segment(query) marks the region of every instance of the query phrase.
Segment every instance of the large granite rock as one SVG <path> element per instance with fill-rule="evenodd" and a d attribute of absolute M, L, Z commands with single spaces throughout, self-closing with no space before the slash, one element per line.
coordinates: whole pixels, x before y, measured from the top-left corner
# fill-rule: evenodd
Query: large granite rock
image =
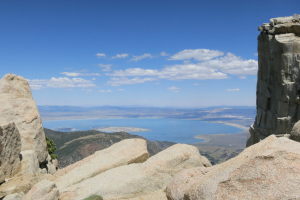
<path fill-rule="evenodd" d="M 19 172 L 21 167 L 20 163 L 21 141 L 20 135 L 15 125 L 16 124 L 11 123 L 11 124 L 0 126 L 0 183 L 4 182 L 6 178 L 10 178 Z"/>
<path fill-rule="evenodd" d="M 255 121 L 253 125 L 250 129 L 251 136 L 248 142 L 248 146 L 258 142 L 263 139 L 272 134 L 280 135 L 283 134 L 289 134 L 293 126 L 300 118 L 300 15 L 296 15 L 291 17 L 284 17 L 271 19 L 270 23 L 264 24 L 259 28 L 261 32 L 258 38 L 258 63 L 257 98 L 257 113 Z"/>
<path fill-rule="evenodd" d="M 8 74 L 0 80 L 0 124 L 6 124 L 14 122 L 21 136 L 21 144 L 22 151 L 28 150 L 32 150 L 36 153 L 39 163 L 45 162 L 48 155 L 44 132 L 42 126 L 41 119 L 39 115 L 37 107 L 32 97 L 30 88 L 27 80 L 21 77 L 12 74 Z"/>
<path fill-rule="evenodd" d="M 204 157 L 200 155 L 198 149 L 193 146 L 181 144 L 176 144 L 157 154 L 150 158 L 144 163 L 133 164 L 122 166 L 108 170 L 93 177 L 71 186 L 61 191 L 60 199 L 64 200 L 83 199 L 92 195 L 101 195 L 105 200 L 120 199 L 150 199 L 155 196 L 165 196 L 162 192 L 175 174 L 184 169 L 199 166 L 211 166 L 210 162 Z"/>
<path fill-rule="evenodd" d="M 108 148 L 96 152 L 90 156 L 86 157 L 86 158 L 56 172 L 55 175 L 57 177 L 55 181 L 60 191 L 69 186 L 89 178 L 112 168 L 133 163 L 143 162 L 148 159 L 149 155 L 147 149 L 147 144 L 145 140 L 135 138 L 137 139 L 127 139 L 112 145 Z"/>
<path fill-rule="evenodd" d="M 300 147 L 299 143 L 284 137 L 277 138 L 276 136 L 272 135 L 258 143 L 247 148 L 238 156 L 218 165 L 208 168 L 198 168 L 186 170 L 177 175 L 167 187 L 166 192 L 169 200 L 221 200 L 226 199 L 237 200 L 241 199 L 246 200 L 259 200 L 263 199 L 274 200 L 281 199 L 279 200 L 300 199 Z"/>
<path fill-rule="evenodd" d="M 55 183 L 52 182 L 48 180 L 42 180 L 33 186 L 29 192 L 21 199 L 24 200 L 58 200 L 59 198 L 59 192 L 55 184 Z"/>

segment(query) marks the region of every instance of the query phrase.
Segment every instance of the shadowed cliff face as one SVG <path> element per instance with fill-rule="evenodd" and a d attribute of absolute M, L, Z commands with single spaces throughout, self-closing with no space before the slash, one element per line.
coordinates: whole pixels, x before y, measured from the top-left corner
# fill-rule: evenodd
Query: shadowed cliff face
<path fill-rule="evenodd" d="M 261 32 L 258 38 L 258 51 L 259 63 L 257 87 L 257 113 L 255 122 L 250 129 L 251 137 L 248 142 L 249 145 L 256 143 L 268 136 L 272 134 L 280 135 L 289 133 L 294 125 L 300 118 L 300 41 L 300 17 L 299 15 L 291 17 L 284 17 L 271 19 L 269 24 L 264 24 L 259 28 Z"/>

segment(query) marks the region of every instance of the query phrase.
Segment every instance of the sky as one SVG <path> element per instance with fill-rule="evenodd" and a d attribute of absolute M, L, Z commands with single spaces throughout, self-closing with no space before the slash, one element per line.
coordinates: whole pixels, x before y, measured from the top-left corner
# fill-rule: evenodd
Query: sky
<path fill-rule="evenodd" d="M 208 1 L 194 0 L 67 0 L 0 0 L 0 77 L 10 72 L 25 77 L 29 82 L 38 105 L 55 105 L 98 106 L 107 105 L 130 106 L 179 107 L 199 107 L 224 105 L 237 106 L 255 106 L 257 62 L 257 46 L 258 26 L 274 17 L 287 16 L 299 13 L 299 0 L 254 0 L 250 1 L 232 0 L 212 0 Z"/>

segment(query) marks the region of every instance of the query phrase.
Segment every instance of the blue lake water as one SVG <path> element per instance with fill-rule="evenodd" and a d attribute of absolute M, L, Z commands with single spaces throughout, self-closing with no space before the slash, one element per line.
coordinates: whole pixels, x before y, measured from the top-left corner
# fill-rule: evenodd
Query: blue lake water
<path fill-rule="evenodd" d="M 150 131 L 144 132 L 132 132 L 131 134 L 139 135 L 151 140 L 169 141 L 173 142 L 182 143 L 188 143 L 190 144 L 200 142 L 202 141 L 193 137 L 197 135 L 206 134 L 225 134 L 240 133 L 241 129 L 234 127 L 218 123 L 212 123 L 204 121 L 196 120 L 175 119 L 163 118 L 156 119 L 150 118 L 125 118 L 123 119 L 98 119 L 76 120 L 61 120 L 43 121 L 44 127 L 51 129 L 56 130 L 64 128 L 73 128 L 77 130 L 89 130 L 97 128 L 112 127 L 132 127 L 148 129 Z"/>

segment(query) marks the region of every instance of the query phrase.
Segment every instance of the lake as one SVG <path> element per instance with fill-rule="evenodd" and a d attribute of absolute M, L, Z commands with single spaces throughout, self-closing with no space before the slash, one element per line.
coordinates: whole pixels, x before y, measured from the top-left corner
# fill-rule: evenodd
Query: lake
<path fill-rule="evenodd" d="M 79 130 L 88 130 L 100 128 L 119 127 L 130 127 L 148 130 L 141 132 L 130 132 L 128 133 L 139 135 L 144 137 L 150 140 L 154 140 L 167 141 L 179 143 L 186 143 L 190 144 L 200 142 L 202 140 L 194 138 L 196 135 L 207 134 L 225 134 L 240 133 L 241 129 L 223 124 L 217 123 L 213 123 L 204 121 L 196 120 L 177 119 L 163 118 L 123 118 L 119 119 L 97 119 L 75 120 L 58 120 L 44 121 L 43 124 L 45 128 L 56 130 L 66 130 L 70 129 Z"/>

